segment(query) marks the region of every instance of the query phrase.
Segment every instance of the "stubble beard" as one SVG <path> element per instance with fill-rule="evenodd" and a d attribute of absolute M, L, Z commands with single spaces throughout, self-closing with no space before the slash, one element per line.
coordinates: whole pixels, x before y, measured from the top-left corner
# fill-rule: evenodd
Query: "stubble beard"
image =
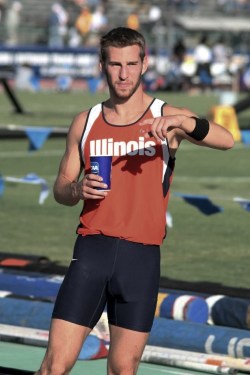
<path fill-rule="evenodd" d="M 137 90 L 141 83 L 141 75 L 138 79 L 135 85 L 131 85 L 131 87 L 126 89 L 127 90 L 121 90 L 117 89 L 115 84 L 113 84 L 111 80 L 107 74 L 106 75 L 106 79 L 108 84 L 111 97 L 115 98 L 116 100 L 120 102 L 124 102 L 128 100 Z"/>

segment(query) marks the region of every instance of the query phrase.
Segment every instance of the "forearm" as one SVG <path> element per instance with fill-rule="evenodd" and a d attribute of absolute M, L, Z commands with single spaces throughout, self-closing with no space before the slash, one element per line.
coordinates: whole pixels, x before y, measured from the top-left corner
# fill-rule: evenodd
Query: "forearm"
<path fill-rule="evenodd" d="M 53 191 L 55 200 L 59 203 L 68 206 L 73 206 L 77 204 L 79 202 L 80 198 L 78 192 L 77 185 L 78 183 L 74 181 L 70 181 L 66 179 L 63 177 L 58 177 L 54 185 L 54 187 Z"/>
<path fill-rule="evenodd" d="M 233 147 L 234 143 L 233 137 L 231 133 L 221 126 L 211 121 L 201 120 L 195 121 L 195 117 L 184 117 L 183 125 L 183 129 L 188 137 L 188 139 L 195 143 L 205 146 L 218 149 L 223 150 L 229 149 Z"/>

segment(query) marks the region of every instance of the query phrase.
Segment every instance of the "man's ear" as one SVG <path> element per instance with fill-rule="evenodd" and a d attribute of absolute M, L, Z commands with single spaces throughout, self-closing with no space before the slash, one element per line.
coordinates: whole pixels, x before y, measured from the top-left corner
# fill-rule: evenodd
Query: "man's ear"
<path fill-rule="evenodd" d="M 99 68 L 100 72 L 103 72 L 103 65 L 101 59 L 99 63 Z"/>
<path fill-rule="evenodd" d="M 146 55 L 143 60 L 142 72 L 141 75 L 142 75 L 147 71 L 148 67 L 148 58 Z"/>

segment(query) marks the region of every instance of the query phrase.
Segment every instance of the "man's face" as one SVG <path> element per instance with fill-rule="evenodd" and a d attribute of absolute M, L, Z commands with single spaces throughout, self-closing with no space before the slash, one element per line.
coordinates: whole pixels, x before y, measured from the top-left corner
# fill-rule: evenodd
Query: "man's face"
<path fill-rule="evenodd" d="M 143 62 L 140 57 L 140 48 L 136 45 L 125 47 L 122 48 L 110 47 L 107 48 L 107 58 L 105 64 L 101 65 L 102 70 L 106 76 L 110 91 L 111 94 L 120 99 L 126 99 L 132 96 L 132 95 L 137 89 L 140 84 L 141 80 L 141 75 L 145 72 L 147 67 L 146 59 L 145 57 Z"/>

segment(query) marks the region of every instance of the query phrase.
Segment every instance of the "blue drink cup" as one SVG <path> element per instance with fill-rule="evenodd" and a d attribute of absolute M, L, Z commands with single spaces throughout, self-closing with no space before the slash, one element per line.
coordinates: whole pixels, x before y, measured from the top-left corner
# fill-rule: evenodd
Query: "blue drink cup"
<path fill-rule="evenodd" d="M 98 190 L 107 191 L 111 189 L 111 178 L 112 160 L 112 156 L 104 155 L 106 156 L 90 156 L 91 172 L 91 173 L 96 174 L 102 177 L 103 178 L 102 182 L 106 184 L 108 188 L 100 188 L 102 187 L 95 188 Z"/>

